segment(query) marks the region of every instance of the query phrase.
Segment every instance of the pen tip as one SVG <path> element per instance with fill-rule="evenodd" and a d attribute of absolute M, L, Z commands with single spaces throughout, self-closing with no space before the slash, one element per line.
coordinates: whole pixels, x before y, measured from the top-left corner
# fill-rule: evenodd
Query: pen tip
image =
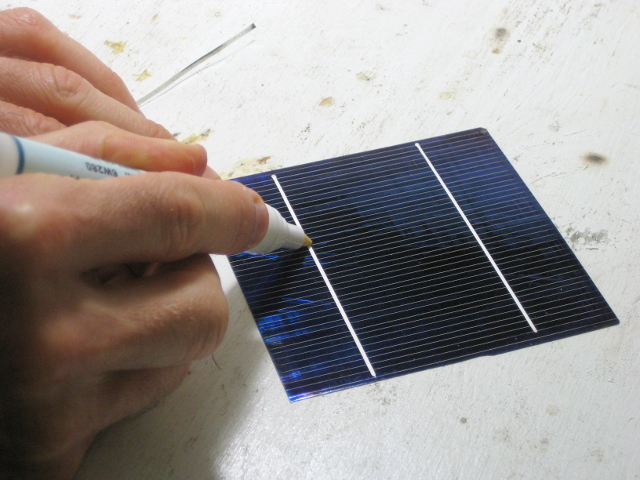
<path fill-rule="evenodd" d="M 313 242 L 312 241 L 309 237 L 305 235 L 305 236 L 303 244 L 304 247 L 309 247 L 311 246 Z"/>

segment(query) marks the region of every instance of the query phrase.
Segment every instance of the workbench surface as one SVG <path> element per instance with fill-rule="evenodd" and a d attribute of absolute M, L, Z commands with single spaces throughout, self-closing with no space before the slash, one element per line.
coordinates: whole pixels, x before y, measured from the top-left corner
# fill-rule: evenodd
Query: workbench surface
<path fill-rule="evenodd" d="M 230 324 L 226 339 L 213 358 L 195 363 L 184 385 L 155 408 L 100 435 L 78 474 L 78 480 L 256 478 L 479 479 L 640 479 L 640 256 L 637 241 L 640 230 L 640 2 L 634 0 L 600 1 L 506 0 L 254 1 L 138 1 L 35 0 L 0 2 L 0 7 L 31 5 L 96 54 L 124 78 L 137 100 L 207 52 L 253 23 L 258 27 L 142 107 L 146 115 L 165 126 L 180 140 L 200 141 L 209 151 L 210 165 L 228 177 L 373 149 L 478 127 L 486 127 L 561 232 L 619 318 L 621 325 L 509 353 L 476 359 L 290 404 L 225 258 L 216 259 L 230 303 Z"/>

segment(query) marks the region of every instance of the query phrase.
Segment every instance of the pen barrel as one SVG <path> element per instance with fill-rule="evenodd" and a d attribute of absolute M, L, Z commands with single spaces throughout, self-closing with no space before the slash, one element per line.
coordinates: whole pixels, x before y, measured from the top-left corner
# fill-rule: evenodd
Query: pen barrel
<path fill-rule="evenodd" d="M 93 158 L 89 156 L 6 134 L 0 133 L 0 177 L 11 176 L 24 173 L 48 173 L 77 178 L 100 179 L 124 176 L 141 173 L 141 171 L 129 168 L 110 162 Z"/>

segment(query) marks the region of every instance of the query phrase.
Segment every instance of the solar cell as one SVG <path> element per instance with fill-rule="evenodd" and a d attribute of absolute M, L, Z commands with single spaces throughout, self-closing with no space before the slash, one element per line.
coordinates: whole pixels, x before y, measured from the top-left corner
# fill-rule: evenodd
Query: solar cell
<path fill-rule="evenodd" d="M 479 356 L 512 350 L 615 324 L 619 322 L 556 228 L 486 130 L 477 129 L 245 177 L 237 180 L 254 189 L 291 223 L 295 217 L 314 242 L 313 250 L 281 251 L 266 255 L 239 254 L 229 259 L 291 402 L 308 397 Z"/>

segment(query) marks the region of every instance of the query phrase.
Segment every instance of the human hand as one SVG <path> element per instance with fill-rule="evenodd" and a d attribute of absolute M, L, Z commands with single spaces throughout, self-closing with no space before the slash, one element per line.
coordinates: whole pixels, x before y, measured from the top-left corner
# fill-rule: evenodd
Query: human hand
<path fill-rule="evenodd" d="M 45 175 L 24 175 L 0 181 L 0 477 L 57 479 L 72 477 L 97 431 L 157 401 L 181 382 L 192 360 L 211 354 L 223 335 L 227 317 L 226 302 L 208 253 L 236 253 L 256 244 L 265 234 L 269 215 L 258 195 L 238 184 L 167 172 L 146 174 L 96 182 Z M 205 171 L 206 154 L 200 146 L 177 143 L 166 130 L 142 116 L 121 80 L 84 48 L 60 32 L 40 15 L 26 8 L 0 12 L 0 130 L 149 171 L 171 170 L 198 175 Z"/>
<path fill-rule="evenodd" d="M 227 312 L 224 295 L 208 254 L 214 252 L 227 254 L 243 251 L 258 242 L 265 234 L 269 217 L 258 195 L 238 183 L 205 179 L 166 171 L 98 181 L 78 180 L 42 174 L 21 176 L 0 180 L 0 382 L 0 472 L 20 478 L 71 478 L 95 435 L 104 428 L 148 406 L 175 388 L 186 374 L 191 361 L 209 355 L 219 343 L 225 331 Z M 154 271 L 139 272 L 136 265 L 155 264 Z"/>
<path fill-rule="evenodd" d="M 170 170 L 199 175 L 205 172 L 207 159 L 205 150 L 200 145 L 184 145 L 176 141 L 165 128 L 145 118 L 141 113 L 123 81 L 94 55 L 77 42 L 60 31 L 42 15 L 28 8 L 0 11 L 0 130 L 49 144 L 145 170 L 157 171 Z M 207 176 L 216 177 L 210 170 Z"/>

